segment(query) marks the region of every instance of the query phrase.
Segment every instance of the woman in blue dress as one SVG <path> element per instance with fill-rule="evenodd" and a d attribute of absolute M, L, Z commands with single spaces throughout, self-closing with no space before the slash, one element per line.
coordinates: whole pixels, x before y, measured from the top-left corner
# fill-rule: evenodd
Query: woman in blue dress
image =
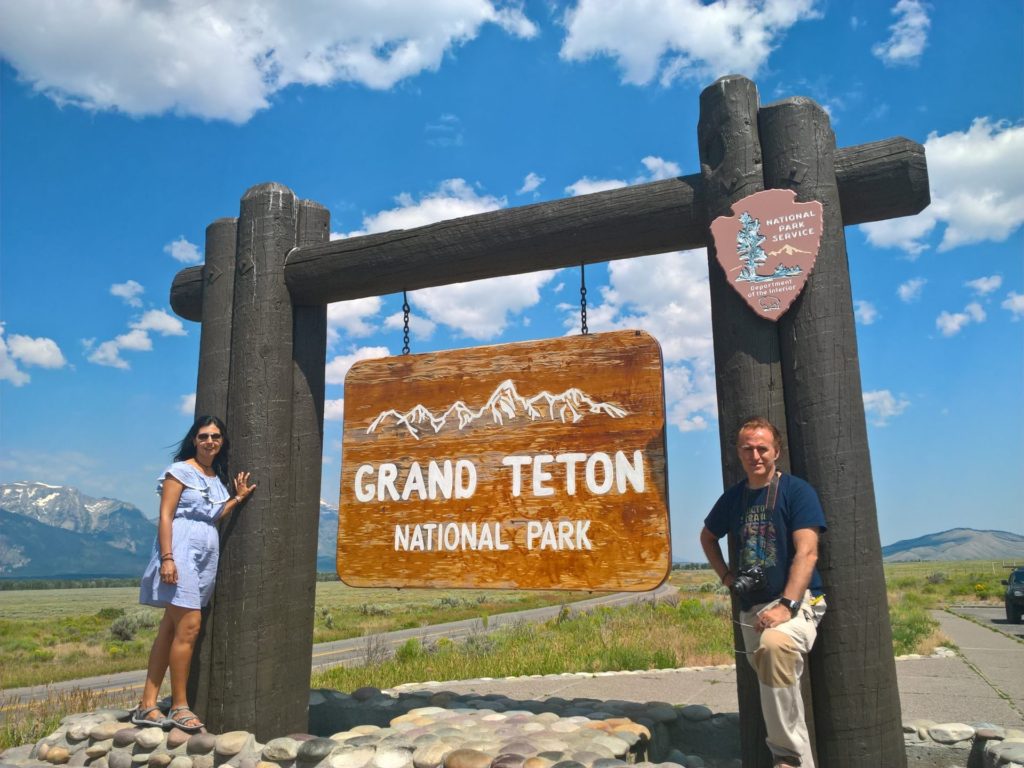
<path fill-rule="evenodd" d="M 132 715 L 132 723 L 144 726 L 178 727 L 187 732 L 197 732 L 205 727 L 188 705 L 186 687 L 192 654 L 201 623 L 201 608 L 207 604 L 213 592 L 219 554 L 218 522 L 239 507 L 255 489 L 248 472 L 238 472 L 232 483 L 228 475 L 229 441 L 224 423 L 215 416 L 201 416 L 195 422 L 181 443 L 171 465 L 160 476 L 157 488 L 161 498 L 157 536 L 152 555 L 141 581 L 140 603 L 165 608 L 150 655 L 146 680 L 140 703 Z M 156 704 L 160 686 L 169 667 L 172 703 L 166 719 Z"/>

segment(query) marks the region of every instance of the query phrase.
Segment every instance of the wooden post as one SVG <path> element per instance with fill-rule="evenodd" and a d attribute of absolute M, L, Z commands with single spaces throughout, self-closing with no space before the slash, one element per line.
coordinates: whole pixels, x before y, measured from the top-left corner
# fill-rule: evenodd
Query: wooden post
<path fill-rule="evenodd" d="M 231 322 L 233 302 L 237 223 L 236 218 L 220 218 L 206 228 L 205 257 L 203 266 L 202 317 L 195 409 L 195 416 L 214 415 L 226 421 L 230 368 Z M 203 609 L 203 622 L 193 655 L 187 690 L 188 699 L 200 714 L 204 716 L 207 706 L 210 658 L 210 645 L 205 640 L 213 634 L 212 604 Z"/>
<path fill-rule="evenodd" d="M 745 477 L 736 452 L 736 432 L 745 418 L 761 414 L 785 430 L 785 416 L 777 332 L 774 324 L 753 314 L 730 284 L 715 255 L 715 246 L 709 230 L 707 242 L 717 393 L 719 408 L 718 420 L 724 485 L 726 489 Z M 755 84 L 742 76 L 726 76 L 716 81 L 701 93 L 698 138 L 707 222 L 721 215 L 732 215 L 731 203 L 763 189 L 761 153 L 757 126 L 758 94 Z M 744 653 L 735 654 L 743 763 L 747 768 L 769 768 L 772 759 L 765 742 L 766 733 L 761 712 L 758 680 Z M 733 623 L 734 648 L 745 647 L 740 626 Z M 740 608 L 738 598 L 732 596 L 733 619 L 737 619 Z M 730 567 L 736 568 L 732 544 L 730 540 Z"/>
<path fill-rule="evenodd" d="M 305 731 L 308 698 L 309 658 L 289 643 L 293 629 L 288 622 L 296 614 L 289 607 L 295 582 L 292 559 L 288 555 L 298 521 L 292 502 L 293 309 L 283 275 L 285 258 L 296 242 L 298 207 L 293 192 L 280 184 L 268 183 L 251 188 L 241 199 L 234 278 L 234 309 L 232 318 L 231 373 L 227 423 L 232 442 L 231 470 L 250 470 L 258 490 L 226 523 L 214 606 L 209 689 L 205 714 L 211 732 L 247 729 L 264 741 L 280 734 Z"/>
<path fill-rule="evenodd" d="M 802 294 L 779 322 L 790 457 L 793 472 L 813 484 L 821 498 L 830 530 L 822 539 L 819 566 L 830 606 L 810 659 L 819 764 L 831 768 L 905 767 L 906 759 L 862 396 L 853 309 L 842 214 L 833 163 L 835 140 L 825 110 L 806 98 L 793 98 L 761 108 L 759 118 L 766 187 L 795 189 L 798 201 L 819 200 L 824 207 L 821 245 L 814 270 Z"/>

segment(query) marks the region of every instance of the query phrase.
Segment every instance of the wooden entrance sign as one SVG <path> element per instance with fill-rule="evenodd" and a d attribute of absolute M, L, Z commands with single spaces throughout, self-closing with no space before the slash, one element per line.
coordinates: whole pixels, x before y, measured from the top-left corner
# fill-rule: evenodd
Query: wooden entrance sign
<path fill-rule="evenodd" d="M 664 388 L 661 349 L 654 337 L 640 331 L 623 331 L 357 362 L 347 374 L 338 540 L 338 575 L 350 586 L 558 589 L 641 591 L 658 587 L 668 574 L 671 562 L 666 474 Z"/>

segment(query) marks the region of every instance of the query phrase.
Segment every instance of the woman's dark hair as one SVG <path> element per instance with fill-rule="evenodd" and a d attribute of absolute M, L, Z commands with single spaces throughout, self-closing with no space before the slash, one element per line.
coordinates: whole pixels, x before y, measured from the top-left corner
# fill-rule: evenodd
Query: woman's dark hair
<path fill-rule="evenodd" d="M 220 449 L 213 462 L 212 468 L 230 493 L 234 491 L 229 481 L 228 467 L 230 443 L 225 425 L 222 420 L 215 416 L 204 415 L 198 417 L 180 444 L 174 457 L 174 461 L 185 461 L 196 457 L 196 449 L 194 441 L 201 428 L 212 425 L 217 427 L 223 437 Z"/>

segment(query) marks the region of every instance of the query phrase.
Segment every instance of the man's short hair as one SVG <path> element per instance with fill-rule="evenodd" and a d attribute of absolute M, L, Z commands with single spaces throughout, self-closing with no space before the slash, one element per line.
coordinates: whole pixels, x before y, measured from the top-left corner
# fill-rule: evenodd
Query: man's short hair
<path fill-rule="evenodd" d="M 739 444 L 740 436 L 744 431 L 760 429 L 768 430 L 772 434 L 774 443 L 776 449 L 781 450 L 782 446 L 782 435 L 776 426 L 765 417 L 755 416 L 744 421 L 737 432 L 737 445 Z"/>

